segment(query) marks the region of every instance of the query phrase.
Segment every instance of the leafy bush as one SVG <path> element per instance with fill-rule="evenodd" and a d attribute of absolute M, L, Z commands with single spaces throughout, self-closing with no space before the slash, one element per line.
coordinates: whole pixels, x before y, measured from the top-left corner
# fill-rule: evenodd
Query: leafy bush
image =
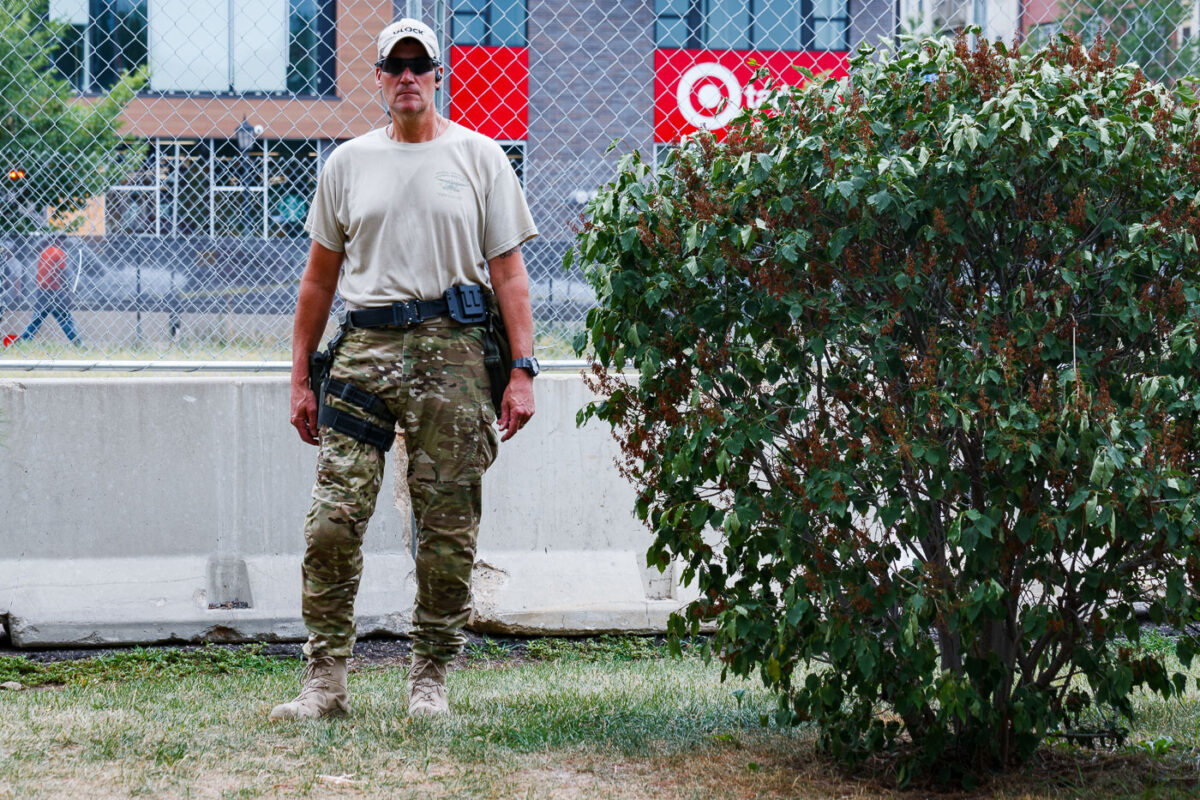
<path fill-rule="evenodd" d="M 1141 686 L 1168 697 L 1185 689 L 1185 675 L 1169 673 L 1162 652 L 1111 645 L 1115 638 L 1140 641 L 1134 603 L 1147 602 L 1153 621 L 1179 626 L 1197 619 L 1200 545 L 1198 486 L 1200 143 L 1196 109 L 1099 46 L 1088 50 L 1065 38 L 1027 56 L 985 43 L 973 50 L 962 39 L 907 42 L 894 52 L 861 51 L 848 78 L 778 92 L 777 112 L 747 116 L 723 143 L 700 134 L 652 170 L 634 153 L 592 204 L 577 244 L 600 303 L 587 319 L 594 385 L 602 397 L 582 414 L 608 422 L 624 451 L 621 468 L 639 489 L 637 512 L 655 533 L 649 563 L 681 560 L 703 594 L 672 628 L 677 635 L 712 620 L 715 649 L 735 675 L 758 674 L 779 693 L 782 715 L 819 724 L 823 746 L 846 759 L 896 748 L 902 782 L 918 774 L 957 780 L 1020 762 L 1042 741 L 1092 714 L 1131 713 L 1130 694 Z M 1197 642 L 1182 636 L 1174 650 L 1189 665 Z"/>

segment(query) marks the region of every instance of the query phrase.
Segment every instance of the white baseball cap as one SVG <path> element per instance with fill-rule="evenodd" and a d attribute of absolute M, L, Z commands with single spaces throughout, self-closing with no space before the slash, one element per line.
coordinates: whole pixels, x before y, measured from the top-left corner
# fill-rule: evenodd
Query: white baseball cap
<path fill-rule="evenodd" d="M 431 28 L 421 21 L 410 18 L 404 18 L 390 24 L 381 31 L 378 36 L 378 57 L 382 59 L 389 56 L 394 46 L 403 39 L 413 39 L 421 44 L 429 56 L 436 62 L 440 62 L 440 50 L 436 36 Z"/>

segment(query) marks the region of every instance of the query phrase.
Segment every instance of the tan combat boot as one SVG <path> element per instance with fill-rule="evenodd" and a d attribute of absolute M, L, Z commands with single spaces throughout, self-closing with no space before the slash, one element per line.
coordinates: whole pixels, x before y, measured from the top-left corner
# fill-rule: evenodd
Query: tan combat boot
<path fill-rule="evenodd" d="M 347 666 L 345 657 L 324 656 L 310 659 L 305 668 L 303 686 L 298 696 L 290 702 L 275 706 L 268 717 L 270 721 L 305 719 L 317 719 L 329 716 L 342 716 L 349 713 L 347 685 Z"/>
<path fill-rule="evenodd" d="M 447 665 L 414 653 L 409 676 L 409 716 L 435 716 L 447 714 L 449 710 L 446 688 Z"/>

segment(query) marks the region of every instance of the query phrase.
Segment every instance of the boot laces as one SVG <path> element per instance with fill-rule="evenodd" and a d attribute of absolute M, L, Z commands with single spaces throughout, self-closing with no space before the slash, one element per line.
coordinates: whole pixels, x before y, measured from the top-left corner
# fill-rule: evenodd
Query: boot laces
<path fill-rule="evenodd" d="M 412 693 L 415 699 L 423 703 L 436 704 L 439 694 L 444 691 L 445 681 L 445 668 L 430 660 L 426 660 L 416 664 L 412 674 Z"/>
<path fill-rule="evenodd" d="M 413 694 L 420 703 L 433 705 L 437 703 L 438 690 L 442 687 L 429 678 L 422 678 L 415 682 L 413 686 Z"/>
<path fill-rule="evenodd" d="M 330 666 L 318 660 L 310 660 L 305 666 L 303 675 L 302 688 L 296 700 L 298 702 L 316 693 L 330 691 L 332 687 L 328 671 L 318 675 L 318 667 Z"/>

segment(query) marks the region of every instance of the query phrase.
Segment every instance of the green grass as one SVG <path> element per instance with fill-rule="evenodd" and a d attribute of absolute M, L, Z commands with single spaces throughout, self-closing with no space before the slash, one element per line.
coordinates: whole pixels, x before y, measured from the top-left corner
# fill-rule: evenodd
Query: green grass
<path fill-rule="evenodd" d="M 265 719 L 271 706 L 296 694 L 301 662 L 267 657 L 259 647 L 129 650 L 82 661 L 36 664 L 20 657 L 0 658 L 0 682 L 16 679 L 32 689 L 0 692 L 0 798 L 114 797 L 461 797 L 670 798 L 913 797 L 890 789 L 882 769 L 847 774 L 816 755 L 812 728 L 781 729 L 765 723 L 775 701 L 757 681 L 720 682 L 720 667 L 697 656 L 701 642 L 672 658 L 661 641 L 639 637 L 601 637 L 585 639 L 481 640 L 465 654 L 465 667 L 449 676 L 454 715 L 442 720 L 409 720 L 405 710 L 405 669 L 392 664 L 366 665 L 351 672 L 352 715 L 343 720 L 272 724 Z M 992 780 L 979 798 L 1180 798 L 1193 796 L 1200 745 L 1200 696 L 1173 703 L 1139 697 L 1134 732 L 1126 746 L 1093 753 L 1049 745 L 1027 769 Z"/>
<path fill-rule="evenodd" d="M 499 640 L 486 637 L 468 646 L 465 653 L 469 660 L 480 662 L 506 661 L 514 658 L 532 661 L 546 661 L 557 660 L 599 662 L 604 661 L 630 661 L 662 659 L 671 656 L 666 640 L 648 637 L 607 635 L 569 639 L 548 637 L 528 640 Z M 682 642 L 681 649 L 686 656 L 703 655 L 704 639 Z"/>
<path fill-rule="evenodd" d="M 88 659 L 41 663 L 17 656 L 0 656 L 0 682 L 16 681 L 29 688 L 43 686 L 88 686 L 106 682 L 136 680 L 170 680 L 199 675 L 223 675 L 232 673 L 291 674 L 295 666 L 287 661 L 262 655 L 262 645 L 249 645 L 235 649 L 207 646 L 198 650 L 150 649 L 138 648 Z"/>
<path fill-rule="evenodd" d="M 466 668 L 449 679 L 456 713 L 446 721 L 409 721 L 405 711 L 405 672 L 393 667 L 368 667 L 351 674 L 354 713 L 348 720 L 272 725 L 265 720 L 270 706 L 295 694 L 300 662 L 265 658 L 253 648 L 237 650 L 211 648 L 185 653 L 142 649 L 81 662 L 18 666 L 19 657 L 2 660 L 3 677 L 58 688 L 0 693 L 0 797 L 60 797 L 78 783 L 92 786 L 93 796 L 184 796 L 200 787 L 200 796 L 270 797 L 284 785 L 286 795 L 318 795 L 327 788 L 319 776 L 348 776 L 386 797 L 412 790 L 415 796 L 488 796 L 505 790 L 519 758 L 602 752 L 628 759 L 678 753 L 703 744 L 712 734 L 759 726 L 752 707 L 736 704 L 701 659 L 664 659 L 659 646 L 612 640 L 599 648 L 613 657 L 582 659 L 578 654 L 596 652 L 571 641 L 539 649 L 539 662 L 508 669 Z M 642 660 L 631 654 L 653 650 L 657 655 Z M 764 705 L 770 700 L 761 688 L 756 699 Z"/>

